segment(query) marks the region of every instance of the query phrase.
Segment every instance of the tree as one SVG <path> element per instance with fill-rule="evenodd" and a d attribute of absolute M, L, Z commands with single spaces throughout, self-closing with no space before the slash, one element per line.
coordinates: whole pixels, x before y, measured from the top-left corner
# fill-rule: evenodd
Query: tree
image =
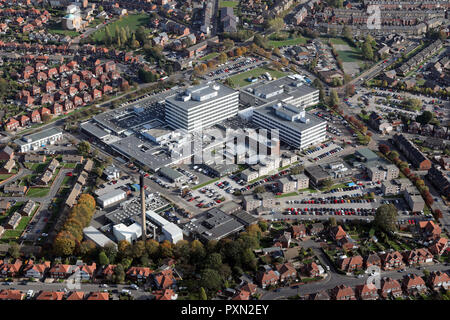
<path fill-rule="evenodd" d="M 94 242 L 90 240 L 89 240 L 81 242 L 79 247 L 79 251 L 82 256 L 85 257 L 89 257 L 93 254 L 96 249 L 96 246 Z"/>
<path fill-rule="evenodd" d="M 143 256 L 146 250 L 145 243 L 145 242 L 141 240 L 135 242 L 132 247 L 132 254 L 133 258 L 139 258 Z"/>
<path fill-rule="evenodd" d="M 102 266 L 109 265 L 109 260 L 105 252 L 103 251 L 102 250 L 99 254 L 99 259 L 98 257 L 99 263 Z"/>
<path fill-rule="evenodd" d="M 340 101 L 339 102 L 339 97 L 336 91 L 337 90 L 331 90 L 330 97 L 330 105 L 334 107 L 335 106 L 339 105 Z"/>
<path fill-rule="evenodd" d="M 98 8 L 98 12 L 100 12 L 104 11 L 103 5 L 102 7 L 101 4 Z"/>
<path fill-rule="evenodd" d="M 443 218 L 443 215 L 441 210 L 440 209 L 436 209 L 435 211 L 434 209 L 434 217 L 437 221 Z"/>
<path fill-rule="evenodd" d="M 342 31 L 342 36 L 348 40 L 351 41 L 353 41 L 352 31 L 350 27 L 347 25 L 345 25 Z"/>
<path fill-rule="evenodd" d="M 42 116 L 42 121 L 46 124 L 50 122 L 52 118 L 52 115 L 47 113 Z"/>
<path fill-rule="evenodd" d="M 293 167 L 290 169 L 290 173 L 293 175 L 296 175 L 304 172 L 304 166 L 300 165 Z"/>
<path fill-rule="evenodd" d="M 58 235 L 55 239 L 53 245 L 53 250 L 56 255 L 61 256 L 67 256 L 73 254 L 73 252 L 75 248 L 75 241 L 72 235 L 67 232 L 65 232 L 58 234 Z"/>
<path fill-rule="evenodd" d="M 210 269 L 219 270 L 221 266 L 223 263 L 221 254 L 217 253 L 211 253 L 207 258 L 205 263 L 205 267 Z"/>
<path fill-rule="evenodd" d="M 200 298 L 200 300 L 207 300 L 207 296 L 204 288 L 202 286 L 200 289 L 200 294 L 199 292 Z"/>
<path fill-rule="evenodd" d="M 202 271 L 200 279 L 200 285 L 208 290 L 212 292 L 217 292 L 221 287 L 222 283 L 222 279 L 220 275 L 216 270 L 210 269 L 207 268 Z"/>
<path fill-rule="evenodd" d="M 12 258 L 16 259 L 20 257 L 20 247 L 18 243 L 15 242 L 10 244 L 8 249 L 8 253 Z"/>
<path fill-rule="evenodd" d="M 433 113 L 429 111 L 424 111 L 422 114 L 416 117 L 416 121 L 423 125 L 428 124 L 433 118 Z"/>
<path fill-rule="evenodd" d="M 390 152 L 390 149 L 388 145 L 384 144 L 379 144 L 378 149 L 379 147 L 379 151 L 383 154 L 386 155 Z"/>
<path fill-rule="evenodd" d="M 277 32 L 278 32 L 284 28 L 284 20 L 282 18 L 278 17 L 273 19 L 272 19 L 268 21 L 268 26 Z"/>
<path fill-rule="evenodd" d="M 362 50 L 362 52 L 363 56 L 368 60 L 372 61 L 374 58 L 374 54 L 372 46 L 367 40 L 363 43 L 361 50 Z"/>
<path fill-rule="evenodd" d="M 252 191 L 255 193 L 261 193 L 265 192 L 265 187 L 263 186 L 258 186 Z"/>
<path fill-rule="evenodd" d="M 337 222 L 335 217 L 330 217 L 329 220 L 330 226 L 333 227 L 337 226 Z"/>
<path fill-rule="evenodd" d="M 377 208 L 375 215 L 374 224 L 380 229 L 387 233 L 393 232 L 397 230 L 397 214 L 398 216 L 397 210 L 395 206 L 391 204 L 384 204 Z"/>
<path fill-rule="evenodd" d="M 262 232 L 264 232 L 268 230 L 268 223 L 264 220 L 260 220 L 258 223 L 259 226 Z"/>
<path fill-rule="evenodd" d="M 159 249 L 159 243 L 156 241 L 152 239 L 146 241 L 145 245 L 147 252 L 148 256 L 153 259 L 155 259 L 158 257 Z"/>
<path fill-rule="evenodd" d="M 125 279 L 125 270 L 123 265 L 122 264 L 118 264 L 114 270 L 114 272 L 113 279 L 115 283 L 123 283 Z"/>
<path fill-rule="evenodd" d="M 118 252 L 120 256 L 120 258 L 131 256 L 131 245 L 128 241 L 124 240 L 122 240 L 118 242 Z"/>
<path fill-rule="evenodd" d="M 389 159 L 393 160 L 399 158 L 399 156 L 398 152 L 394 151 L 390 151 L 388 154 Z"/>
<path fill-rule="evenodd" d="M 89 142 L 85 141 L 81 141 L 78 145 L 77 148 L 80 153 L 85 155 L 89 153 L 90 151 L 91 146 Z"/>
<path fill-rule="evenodd" d="M 325 180 L 321 182 L 321 184 L 324 188 L 328 190 L 328 189 L 332 187 L 334 183 L 333 180 L 328 178 L 328 179 Z"/>

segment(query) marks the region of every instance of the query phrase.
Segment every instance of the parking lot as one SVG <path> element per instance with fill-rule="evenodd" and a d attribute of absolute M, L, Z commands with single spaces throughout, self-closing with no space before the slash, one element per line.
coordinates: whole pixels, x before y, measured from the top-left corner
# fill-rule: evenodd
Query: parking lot
<path fill-rule="evenodd" d="M 249 58 L 242 57 L 233 59 L 217 66 L 217 68 L 204 76 L 205 80 L 215 80 L 228 78 L 232 75 L 243 72 L 248 71 L 257 67 L 262 64 L 266 64 L 267 62 L 260 60 L 262 59 L 251 57 L 253 58 Z"/>

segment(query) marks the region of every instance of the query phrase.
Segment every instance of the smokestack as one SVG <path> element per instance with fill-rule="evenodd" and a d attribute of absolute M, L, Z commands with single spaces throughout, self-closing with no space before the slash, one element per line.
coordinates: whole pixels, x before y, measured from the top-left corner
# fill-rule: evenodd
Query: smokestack
<path fill-rule="evenodd" d="M 142 240 L 144 240 L 144 242 L 147 238 L 146 231 L 146 210 L 145 197 L 144 180 L 144 176 L 142 173 L 140 176 L 140 182 L 141 202 L 141 211 L 142 219 L 141 223 L 142 227 Z"/>

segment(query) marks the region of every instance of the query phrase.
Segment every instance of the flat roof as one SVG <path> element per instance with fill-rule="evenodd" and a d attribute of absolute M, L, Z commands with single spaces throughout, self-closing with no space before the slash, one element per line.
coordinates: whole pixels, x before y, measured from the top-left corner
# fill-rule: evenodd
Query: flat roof
<path fill-rule="evenodd" d="M 87 122 L 86 122 L 80 125 L 81 129 L 87 132 L 97 138 L 101 140 L 102 139 L 109 135 L 109 133 L 104 130 L 97 125 L 92 123 L 91 121 Z"/>
<path fill-rule="evenodd" d="M 298 120 L 291 121 L 278 116 L 273 108 L 275 104 L 274 102 L 270 102 L 260 107 L 254 109 L 253 113 L 259 113 L 268 118 L 272 119 L 281 125 L 297 131 L 304 131 L 326 122 L 326 121 L 314 115 L 307 112 L 305 113 L 305 117 L 308 122 L 302 122 Z M 285 103 L 280 101 L 280 103 L 285 104 Z"/>
<path fill-rule="evenodd" d="M 104 201 L 122 194 L 126 194 L 125 191 L 124 191 L 120 189 L 115 189 L 98 197 L 98 200 Z"/>
<path fill-rule="evenodd" d="M 163 167 L 159 169 L 158 173 L 168 177 L 174 180 L 180 178 L 184 176 L 179 172 L 169 167 Z"/>
<path fill-rule="evenodd" d="M 239 92 L 222 84 L 218 82 L 215 82 L 210 84 L 202 84 L 188 88 L 188 89 L 178 91 L 177 93 L 171 96 L 166 98 L 166 103 L 169 103 L 183 109 L 188 110 L 195 107 L 203 104 L 214 99 L 219 99 L 224 97 Z M 180 97 L 187 96 L 184 100 Z M 199 100 L 192 100 L 195 99 L 199 98 Z M 190 95 L 190 98 L 187 97 Z"/>
<path fill-rule="evenodd" d="M 94 227 L 90 226 L 83 229 L 83 233 L 85 237 L 94 242 L 98 245 L 102 247 L 109 243 L 113 243 L 115 246 L 115 242 L 109 238 L 104 235 L 104 234 Z"/>
<path fill-rule="evenodd" d="M 56 135 L 64 133 L 61 129 L 57 128 L 51 128 L 49 129 L 43 130 L 39 132 L 27 135 L 25 135 L 20 139 L 16 139 L 14 142 L 18 145 L 23 145 L 27 144 L 44 139 Z M 30 140 L 29 142 L 26 140 Z"/>

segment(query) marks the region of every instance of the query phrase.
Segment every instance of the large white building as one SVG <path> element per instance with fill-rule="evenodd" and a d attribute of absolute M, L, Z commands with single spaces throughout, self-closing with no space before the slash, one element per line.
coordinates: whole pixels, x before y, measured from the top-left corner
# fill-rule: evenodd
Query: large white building
<path fill-rule="evenodd" d="M 267 102 L 282 101 L 282 102 L 291 104 L 298 107 L 307 107 L 315 105 L 319 103 L 319 90 L 307 85 L 303 76 L 297 75 L 290 75 L 273 81 L 252 87 L 247 92 Z"/>
<path fill-rule="evenodd" d="M 181 229 L 177 225 L 173 223 L 168 221 L 158 214 L 150 210 L 146 212 L 146 216 L 150 221 L 152 223 L 161 228 L 163 238 L 160 237 L 160 241 L 167 240 L 175 244 L 179 241 L 183 239 L 183 233 Z"/>
<path fill-rule="evenodd" d="M 121 223 L 120 224 L 114 225 L 113 228 L 113 233 L 116 238 L 118 242 L 124 240 L 128 241 L 128 242 L 132 243 L 142 236 L 142 229 L 140 224 L 136 223 L 131 224 L 130 226 L 126 226 L 125 224 Z"/>
<path fill-rule="evenodd" d="M 53 145 L 57 141 L 61 140 L 63 137 L 63 133 L 61 129 L 57 128 L 52 128 L 39 132 L 23 136 L 21 139 L 14 140 L 14 142 L 19 148 L 20 152 L 26 152 L 34 150 L 38 150 L 43 147 L 44 147 L 48 144 Z"/>
<path fill-rule="evenodd" d="M 326 139 L 326 121 L 319 118 L 314 115 L 306 113 L 305 108 L 296 106 L 292 104 L 279 101 L 275 102 L 270 102 L 260 107 L 253 110 L 252 121 L 259 126 L 266 129 L 278 129 L 280 140 L 299 149 L 303 149 L 315 144 L 322 142 Z"/>
<path fill-rule="evenodd" d="M 173 129 L 183 129 L 189 132 L 211 126 L 237 114 L 239 102 L 239 92 L 218 83 L 204 84 L 192 87 L 181 92 L 166 99 L 166 121 Z"/>
<path fill-rule="evenodd" d="M 116 189 L 102 195 L 97 198 L 97 203 L 103 208 L 116 203 L 125 199 L 126 199 L 127 195 L 123 190 L 119 189 Z"/>

